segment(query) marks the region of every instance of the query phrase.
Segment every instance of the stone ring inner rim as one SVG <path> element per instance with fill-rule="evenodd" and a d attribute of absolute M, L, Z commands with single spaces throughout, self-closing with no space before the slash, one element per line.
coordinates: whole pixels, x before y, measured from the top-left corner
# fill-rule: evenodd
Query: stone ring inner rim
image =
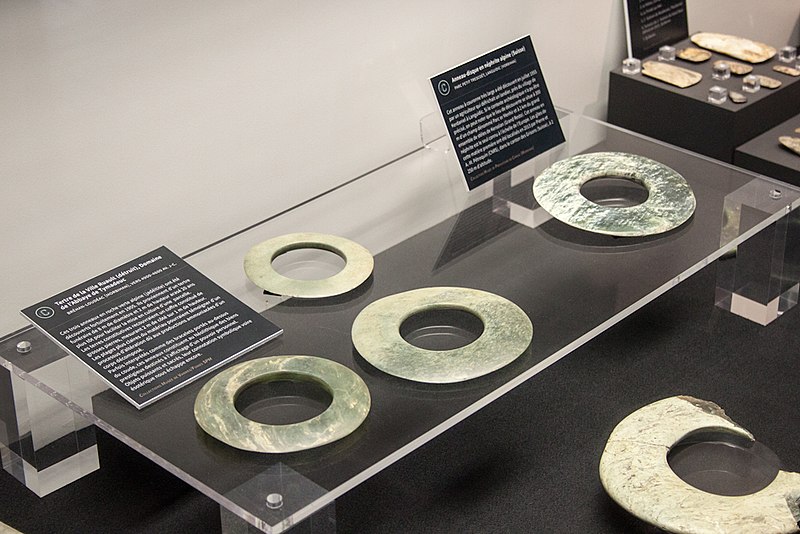
<path fill-rule="evenodd" d="M 619 181 L 629 187 L 630 185 L 639 186 L 635 189 L 641 189 L 643 198 L 639 199 L 624 198 L 630 205 L 618 206 L 612 206 L 617 209 L 622 209 L 636 206 L 645 202 L 649 199 L 651 192 L 650 186 L 640 177 L 627 173 L 623 170 L 610 172 L 606 171 L 599 171 L 596 173 L 588 173 L 582 179 L 579 186 L 579 193 L 587 200 L 598 206 L 604 206 L 604 204 L 587 195 L 583 187 L 593 185 L 604 186 L 609 189 L 623 187 L 612 182 Z"/>
<path fill-rule="evenodd" d="M 400 316 L 398 323 L 398 328 L 401 338 L 411 346 L 427 350 L 451 350 L 465 347 L 477 342 L 483 335 L 486 329 L 486 323 L 473 309 L 456 303 L 443 306 L 433 303 L 410 309 L 405 314 Z M 463 342 L 457 345 L 439 348 L 434 348 L 415 343 L 420 335 L 425 335 L 422 331 L 427 329 L 433 335 L 443 338 L 447 336 L 451 338 L 449 345 L 458 338 Z"/>
<path fill-rule="evenodd" d="M 318 387 L 330 397 L 325 408 L 326 411 L 333 401 L 334 392 L 327 382 L 315 375 L 290 371 L 275 371 L 273 372 L 254 376 L 248 381 L 244 383 L 234 392 L 232 397 L 233 405 L 237 412 L 244 418 L 259 424 L 268 424 L 279 427 L 294 423 L 283 424 L 265 423 L 247 416 L 237 404 L 242 394 L 252 387 L 262 385 L 283 381 L 302 384 L 306 384 Z M 313 419 L 313 416 L 305 419 L 303 421 Z"/>
<path fill-rule="evenodd" d="M 279 257 L 289 252 L 300 250 L 319 250 L 329 252 L 334 254 L 342 260 L 344 264 L 338 272 L 320 279 L 328 279 L 337 274 L 346 268 L 348 263 L 347 255 L 339 248 L 329 243 L 317 242 L 310 242 L 299 242 L 287 244 L 275 250 L 269 261 L 271 265 Z M 279 276 L 284 276 L 292 280 L 301 281 L 301 279 L 292 277 L 278 272 Z"/>

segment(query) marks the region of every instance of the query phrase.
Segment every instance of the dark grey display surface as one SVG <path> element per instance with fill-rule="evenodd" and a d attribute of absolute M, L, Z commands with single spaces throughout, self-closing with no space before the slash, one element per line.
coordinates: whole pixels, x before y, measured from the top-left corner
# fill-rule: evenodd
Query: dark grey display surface
<path fill-rule="evenodd" d="M 734 164 L 743 168 L 796 185 L 800 185 L 800 156 L 780 144 L 778 138 L 782 136 L 800 137 L 800 133 L 794 131 L 800 127 L 800 113 L 786 121 L 756 137 L 736 149 L 734 157 Z M 800 109 L 799 102 L 796 109 Z"/>
<path fill-rule="evenodd" d="M 476 231 L 493 231 L 504 219 L 492 212 L 491 200 L 477 205 L 462 214 L 376 256 L 374 273 L 367 289 L 311 305 L 293 300 L 267 312 L 266 317 L 284 327 L 283 337 L 249 357 L 286 354 L 308 354 L 330 358 L 357 370 L 366 381 L 374 402 L 365 424 L 350 437 L 323 449 L 290 455 L 266 455 L 237 451 L 207 436 L 194 422 L 192 407 L 199 383 L 162 402 L 156 409 L 136 413 L 111 393 L 100 394 L 94 401 L 95 414 L 153 450 L 172 451 L 170 460 L 188 472 L 204 478 L 212 473 L 218 491 L 225 493 L 279 461 L 329 490 L 343 483 L 547 357 L 621 310 L 655 289 L 674 272 L 682 272 L 718 246 L 719 236 L 703 229 L 718 226 L 724 198 L 719 191 L 704 187 L 701 180 L 691 181 L 701 210 L 683 227 L 662 238 L 642 244 L 631 241 L 598 240 L 596 245 L 577 245 L 585 236 L 552 220 L 536 230 L 515 224 L 472 250 L 469 243 L 458 243 L 468 250 L 450 261 L 438 266 L 441 252 Z M 451 386 L 422 385 L 400 380 L 374 369 L 353 351 L 349 330 L 356 315 L 367 303 L 387 295 L 421 286 L 452 285 L 478 288 L 507 297 L 528 312 L 535 327 L 531 350 L 510 366 L 484 378 Z M 663 161 L 686 176 L 734 180 L 734 189 L 746 181 L 717 166 L 667 150 L 649 156 Z M 626 146 L 604 147 L 637 151 L 628 136 Z M 177 451 L 174 443 L 184 444 Z"/>
<path fill-rule="evenodd" d="M 742 76 L 733 75 L 726 81 L 713 80 L 711 76 L 713 61 L 733 59 L 714 52 L 706 62 L 692 63 L 676 59 L 675 65 L 701 73 L 704 79 L 685 90 L 640 74 L 630 75 L 622 74 L 620 66 L 610 72 L 608 122 L 726 162 L 732 162 L 735 149 L 740 145 L 795 114 L 800 100 L 800 77 L 793 77 L 773 71 L 772 66 L 781 64 L 776 57 L 761 64 L 753 65 L 753 73 L 767 76 L 782 81 L 782 86 L 776 89 L 763 88 L 756 93 L 742 92 Z M 737 105 L 729 100 L 719 106 L 707 102 L 708 90 L 715 85 L 747 95 L 747 103 Z M 688 38 L 675 44 L 675 48 L 696 47 Z M 657 54 L 642 60 L 657 60 Z"/>
<path fill-rule="evenodd" d="M 767 194 L 774 183 L 584 118 L 568 128 L 576 151 L 624 151 L 648 157 L 669 166 L 687 179 L 698 201 L 695 215 L 679 228 L 662 235 L 643 238 L 619 238 L 585 233 L 552 219 L 534 202 L 529 174 L 516 181 L 506 193 L 462 205 L 451 215 L 375 254 L 374 276 L 349 294 L 322 300 L 288 300 L 265 311 L 264 316 L 285 328 L 282 338 L 245 356 L 242 360 L 270 355 L 305 354 L 332 359 L 356 371 L 368 385 L 373 403 L 364 425 L 339 442 L 304 452 L 275 455 L 238 451 L 205 434 L 194 421 L 193 404 L 202 383 L 192 384 L 154 405 L 138 412 L 109 390 L 94 396 L 89 419 L 243 517 L 272 527 L 284 518 L 301 519 L 528 379 L 724 253 L 750 233 L 781 217 L 800 195 L 789 187 L 781 200 L 770 201 Z M 468 382 L 446 385 L 420 384 L 392 377 L 370 366 L 354 350 L 349 331 L 355 317 L 367 304 L 387 295 L 420 287 L 443 285 L 464 286 L 491 292 L 513 301 L 529 315 L 535 332 L 530 348 L 516 361 L 492 374 Z M 354 223 L 363 229 L 363 236 L 398 213 L 352 209 L 367 188 L 385 192 L 386 184 L 366 178 L 341 192 Z M 24 371 L 33 371 L 49 358 L 61 358 L 54 346 L 28 360 L 15 355 L 10 341 L 0 346 L 0 354 Z M 755 206 L 739 203 L 741 224 L 732 233 L 723 227 L 728 219 L 725 211 L 744 190 Z M 274 519 L 263 505 L 265 495 L 277 491 L 285 495 L 283 515 Z M 242 243 L 242 255 L 217 254 L 235 267 L 235 284 L 244 279 L 240 259 L 252 243 Z M 432 198 L 414 197 L 414 202 L 446 203 L 452 191 L 442 186 L 444 193 Z M 540 220 L 535 224 L 517 223 L 516 209 L 521 207 Z M 601 140 L 580 144 L 577 138 L 592 132 Z M 309 207 L 318 217 L 334 216 L 318 205 Z M 441 182 L 462 191 L 460 183 Z M 215 258 L 215 247 L 205 255 Z M 234 238 L 247 241 L 247 233 Z M 38 347 L 44 340 L 31 338 Z M 513 196 L 514 206 L 504 201 Z"/>
<path fill-rule="evenodd" d="M 716 400 L 734 418 L 783 459 L 783 468 L 800 471 L 800 428 L 792 424 L 800 398 L 800 365 L 795 364 L 800 346 L 800 314 L 794 309 L 765 328 L 713 306 L 716 267 L 712 265 L 651 303 L 558 363 L 336 500 L 336 532 L 367 534 L 413 532 L 535 532 L 561 534 L 654 534 L 660 532 L 619 508 L 605 493 L 598 478 L 597 465 L 609 432 L 624 416 L 646 403 L 682 392 Z M 15 504 L 0 510 L 0 519 L 23 532 L 53 532 L 83 534 L 87 532 L 219 532 L 219 508 L 202 496 L 189 491 L 169 474 L 102 432 L 98 434 L 101 470 L 41 500 L 8 475 L 0 479 L 0 494 Z"/>
<path fill-rule="evenodd" d="M 624 417 L 646 404 L 675 394 L 691 394 L 720 403 L 728 414 L 779 456 L 783 470 L 800 471 L 800 428 L 792 424 L 800 398 L 798 357 L 800 316 L 794 309 L 765 328 L 713 307 L 715 268 L 711 266 L 651 303 L 558 363 L 416 452 L 337 500 L 337 524 L 342 532 L 373 534 L 389 532 L 527 532 L 567 534 L 655 534 L 663 532 L 627 513 L 606 494 L 598 477 L 598 464 L 609 434 Z"/>

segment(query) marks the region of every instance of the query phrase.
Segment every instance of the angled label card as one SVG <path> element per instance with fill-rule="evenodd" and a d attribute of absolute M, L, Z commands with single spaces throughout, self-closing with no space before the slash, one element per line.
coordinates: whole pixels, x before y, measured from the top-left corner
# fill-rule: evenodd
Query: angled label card
<path fill-rule="evenodd" d="M 128 401 L 140 409 L 279 335 L 283 331 L 230 294 L 165 247 L 161 247 L 25 309 L 20 312 L 54 342 L 78 358 Z"/>
<path fill-rule="evenodd" d="M 527 36 L 435 76 L 430 81 L 468 188 L 472 189 L 508 171 L 526 161 L 564 142 L 564 137 L 533 47 L 531 37 Z"/>
<path fill-rule="evenodd" d="M 673 44 L 689 37 L 686 0 L 623 0 L 626 25 L 628 52 L 629 57 L 642 59 L 658 51 L 661 46 Z"/>

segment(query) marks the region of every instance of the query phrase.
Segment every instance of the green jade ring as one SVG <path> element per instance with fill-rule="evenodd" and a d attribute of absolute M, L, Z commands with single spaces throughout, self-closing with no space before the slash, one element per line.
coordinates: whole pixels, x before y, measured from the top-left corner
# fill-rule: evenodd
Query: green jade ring
<path fill-rule="evenodd" d="M 459 287 L 430 287 L 405 292 L 385 297 L 370 304 L 359 313 L 351 327 L 353 344 L 361 356 L 378 369 L 398 377 L 423 383 L 451 383 L 465 381 L 488 374 L 507 365 L 523 354 L 530 344 L 533 334 L 533 326 L 525 312 L 511 301 L 489 292 Z M 478 317 L 484 325 L 483 331 L 477 339 L 463 347 L 446 350 L 429 350 L 412 345 L 401 336 L 400 327 L 405 320 L 415 314 L 438 309 L 451 309 L 465 311 Z"/>
<path fill-rule="evenodd" d="M 290 355 L 256 359 L 236 365 L 218 374 L 206 383 L 197 396 L 194 407 L 195 419 L 204 431 L 215 438 L 233 447 L 249 451 L 268 453 L 287 453 L 318 447 L 345 437 L 358 428 L 367 416 L 371 405 L 370 395 L 365 383 L 355 372 L 341 364 L 322 358 L 312 356 Z M 251 420 L 240 414 L 234 405 L 239 394 L 252 385 L 277 380 L 307 381 L 321 385 L 332 397 L 332 402 L 322 413 L 310 419 L 296 423 L 281 425 L 270 425 Z"/>
<path fill-rule="evenodd" d="M 578 155 L 559 161 L 549 167 L 534 181 L 533 192 L 538 203 L 553 217 L 571 226 L 591 232 L 615 236 L 636 237 L 659 234 L 676 228 L 688 220 L 695 211 L 696 201 L 690 186 L 680 174 L 665 165 L 645 157 L 632 154 L 612 152 L 601 152 Z M 623 207 L 603 206 L 589 200 L 581 194 L 581 187 L 590 180 L 603 177 L 625 178 L 642 185 L 648 190 L 648 199 L 639 205 Z"/>
<path fill-rule="evenodd" d="M 304 298 L 324 298 L 345 293 L 357 287 L 370 277 L 375 263 L 372 256 L 366 248 L 348 239 L 332 235 L 316 233 L 293 233 L 273 238 L 256 245 L 249 250 L 244 259 L 244 269 L 248 278 L 259 287 L 271 293 L 279 295 Z M 272 261 L 281 254 L 298 249 L 317 249 L 332 252 L 344 259 L 345 265 L 341 271 L 330 277 L 318 280 L 298 280 L 281 275 L 273 268 Z"/>

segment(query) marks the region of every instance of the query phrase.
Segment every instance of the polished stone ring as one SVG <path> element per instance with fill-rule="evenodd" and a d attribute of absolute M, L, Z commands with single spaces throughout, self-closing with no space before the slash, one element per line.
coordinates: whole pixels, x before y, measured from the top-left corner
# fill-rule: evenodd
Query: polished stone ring
<path fill-rule="evenodd" d="M 534 180 L 533 193 L 540 206 L 557 219 L 571 226 L 591 232 L 616 236 L 644 236 L 662 233 L 676 228 L 688 220 L 695 211 L 696 201 L 691 188 L 684 178 L 674 170 L 658 162 L 638 155 L 612 152 L 601 152 L 578 155 L 556 162 Z M 624 207 L 602 206 L 591 201 L 582 195 L 581 187 L 591 179 L 609 177 L 628 179 L 644 186 L 649 194 L 647 200 L 637 205 Z"/>
<path fill-rule="evenodd" d="M 533 326 L 525 312 L 514 303 L 500 296 L 480 290 L 457 287 L 432 287 L 413 290 L 385 297 L 370 304 L 359 313 L 352 326 L 352 341 L 358 353 L 373 366 L 389 374 L 413 381 L 429 383 L 450 383 L 468 380 L 485 375 L 507 365 L 523 354 L 530 344 L 533 334 Z M 401 336 L 400 327 L 405 320 L 414 315 L 433 310 L 456 310 L 468 312 L 480 319 L 485 329 L 477 339 L 463 347 L 446 350 L 429 350 L 412 345 Z"/>
<path fill-rule="evenodd" d="M 753 442 L 753 436 L 726 416 L 723 410 L 714 403 L 686 396 L 677 396 L 657 401 L 641 408 L 624 418 L 611 433 L 601 457 L 599 468 L 600 479 L 608 494 L 621 506 L 639 518 L 669 532 L 684 533 L 716 533 L 753 532 L 772 534 L 797 532 L 800 519 L 800 474 L 777 470 L 777 475 L 765 488 L 750 494 L 730 496 L 706 492 L 684 482 L 670 467 L 667 456 L 672 447 L 686 437 L 705 431 L 724 432 Z"/>
<path fill-rule="evenodd" d="M 293 233 L 273 238 L 256 245 L 249 250 L 244 259 L 244 269 L 248 278 L 259 287 L 271 293 L 286 296 L 306 298 L 323 298 L 345 293 L 357 287 L 369 278 L 374 266 L 373 257 L 366 248 L 348 239 L 332 235 L 316 233 Z M 275 258 L 287 252 L 298 249 L 317 249 L 332 252 L 342 258 L 345 262 L 344 268 L 333 276 L 318 280 L 299 280 L 280 275 L 271 264 Z"/>
<path fill-rule="evenodd" d="M 310 356 L 291 355 L 256 359 L 236 365 L 218 374 L 206 383 L 197 396 L 194 407 L 195 418 L 203 430 L 215 438 L 238 449 L 268 453 L 286 453 L 318 447 L 343 438 L 358 428 L 369 413 L 371 400 L 366 384 L 355 372 L 341 364 L 322 358 Z M 310 419 L 296 423 L 277 425 L 260 423 L 242 416 L 235 406 L 236 398 L 247 388 L 255 384 L 280 380 L 305 381 L 318 384 L 332 396 L 332 402 L 322 413 Z"/>

